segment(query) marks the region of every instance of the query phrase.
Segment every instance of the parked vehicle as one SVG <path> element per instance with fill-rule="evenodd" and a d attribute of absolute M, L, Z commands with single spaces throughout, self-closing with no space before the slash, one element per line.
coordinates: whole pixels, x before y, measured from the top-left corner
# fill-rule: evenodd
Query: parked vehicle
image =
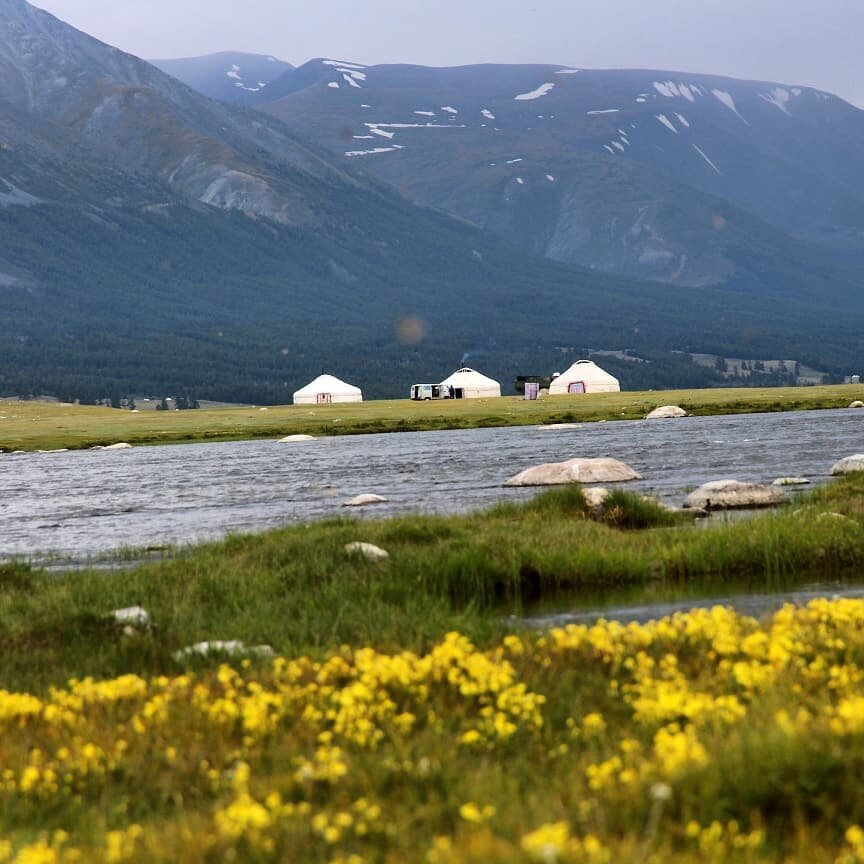
<path fill-rule="evenodd" d="M 410 395 L 411 400 L 420 401 L 438 399 L 446 399 L 451 398 L 450 388 L 446 386 L 438 384 L 416 384 L 411 386 Z"/>

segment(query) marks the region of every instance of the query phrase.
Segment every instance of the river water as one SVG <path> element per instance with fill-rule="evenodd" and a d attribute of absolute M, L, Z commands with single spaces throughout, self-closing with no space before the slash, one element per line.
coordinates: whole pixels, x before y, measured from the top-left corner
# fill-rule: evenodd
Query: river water
<path fill-rule="evenodd" d="M 823 481 L 837 458 L 864 451 L 864 412 L 853 409 L 584 424 L 571 428 L 518 427 L 440 432 L 400 433 L 322 438 L 312 442 L 285 444 L 263 441 L 140 447 L 122 451 L 87 451 L 0 455 L 0 556 L 54 557 L 73 562 L 100 556 L 115 557 L 120 549 L 182 544 L 349 513 L 373 518 L 408 512 L 454 513 L 479 509 L 501 500 L 517 500 L 536 494 L 536 490 L 503 488 L 506 478 L 531 464 L 577 457 L 611 456 L 629 463 L 645 477 L 627 488 L 653 494 L 672 504 L 681 504 L 686 489 L 717 478 L 770 481 L 779 476 L 794 475 Z M 387 496 L 388 503 L 359 512 L 342 508 L 343 501 L 365 491 Z"/>

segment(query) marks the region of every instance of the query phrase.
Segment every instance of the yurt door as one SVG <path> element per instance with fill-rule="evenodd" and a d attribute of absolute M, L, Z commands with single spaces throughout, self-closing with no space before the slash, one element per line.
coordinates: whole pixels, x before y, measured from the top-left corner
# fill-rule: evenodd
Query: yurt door
<path fill-rule="evenodd" d="M 584 382 L 571 382 L 568 386 L 568 394 L 582 394 L 586 393 L 586 387 Z"/>
<path fill-rule="evenodd" d="M 328 404 L 332 403 L 332 394 L 328 393 L 317 393 L 316 396 L 316 404 Z"/>

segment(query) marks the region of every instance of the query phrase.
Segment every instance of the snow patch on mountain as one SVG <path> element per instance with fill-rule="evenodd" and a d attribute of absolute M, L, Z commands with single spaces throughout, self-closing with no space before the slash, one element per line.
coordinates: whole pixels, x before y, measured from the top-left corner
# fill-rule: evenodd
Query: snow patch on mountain
<path fill-rule="evenodd" d="M 488 109 L 481 109 L 481 115 L 488 119 L 492 120 L 496 119 L 494 114 Z"/>
<path fill-rule="evenodd" d="M 790 92 L 784 88 L 780 87 L 775 87 L 768 94 L 760 93 L 759 95 L 763 100 L 775 106 L 787 115 L 791 116 L 788 107 L 791 96 Z"/>
<path fill-rule="evenodd" d="M 358 89 L 362 89 L 360 84 L 358 84 L 356 80 L 350 74 L 343 73 L 342 77 L 345 82 L 351 86 Z"/>
<path fill-rule="evenodd" d="M 451 106 L 442 106 L 440 110 L 449 113 L 456 116 L 459 112 L 457 109 Z"/>
<path fill-rule="evenodd" d="M 653 88 L 661 95 L 667 98 L 683 98 L 690 102 L 695 102 L 695 98 L 701 95 L 701 91 L 698 86 L 681 82 L 677 83 L 671 80 L 664 82 L 653 81 Z"/>
<path fill-rule="evenodd" d="M 226 76 L 233 79 L 240 80 L 240 67 L 236 64 L 232 64 L 230 69 L 226 72 Z"/>
<path fill-rule="evenodd" d="M 513 97 L 515 101 L 525 101 L 538 99 L 548 94 L 556 85 L 554 82 L 548 82 L 543 84 L 534 90 L 527 93 L 520 94 Z"/>
<path fill-rule="evenodd" d="M 413 113 L 418 115 L 432 117 L 436 116 L 435 112 L 432 111 L 416 110 Z"/>
<path fill-rule="evenodd" d="M 580 72 L 580 69 L 566 68 L 564 69 L 560 69 L 556 71 L 556 74 L 563 75 L 572 74 L 576 74 Z"/>
<path fill-rule="evenodd" d="M 720 170 L 715 164 L 705 153 L 702 149 L 695 144 L 690 144 L 698 153 L 703 159 L 717 174 L 722 176 L 722 172 Z"/>
<path fill-rule="evenodd" d="M 617 113 L 621 110 L 617 108 L 613 108 L 609 109 L 600 109 L 590 110 L 585 113 L 588 115 L 601 115 L 606 114 Z"/>
<path fill-rule="evenodd" d="M 5 207 L 17 206 L 30 207 L 44 202 L 39 198 L 19 188 L 4 178 L 0 178 L 0 208 Z"/>
<path fill-rule="evenodd" d="M 678 134 L 678 131 L 670 120 L 666 116 L 664 113 L 659 115 L 655 115 L 655 119 L 656 119 L 671 131 L 676 134 Z"/>
<path fill-rule="evenodd" d="M 685 116 L 681 114 L 676 112 L 675 116 L 676 116 L 680 123 L 685 127 L 690 128 L 690 123 Z"/>
<path fill-rule="evenodd" d="M 353 70 L 362 70 L 368 68 L 365 65 L 330 59 L 326 59 L 322 61 L 324 65 L 339 67 L 344 67 Z"/>
<path fill-rule="evenodd" d="M 738 111 L 732 95 L 726 91 L 724 91 L 717 89 L 713 89 L 711 92 L 723 105 L 734 113 L 744 122 L 749 124 L 747 120 Z"/>
<path fill-rule="evenodd" d="M 326 85 L 330 88 L 335 89 L 340 89 L 340 86 L 338 82 L 330 82 Z"/>
<path fill-rule="evenodd" d="M 353 157 L 373 155 L 397 151 L 403 149 L 400 145 L 394 145 L 389 147 L 381 147 L 365 150 L 346 151 L 344 155 L 347 157 Z"/>

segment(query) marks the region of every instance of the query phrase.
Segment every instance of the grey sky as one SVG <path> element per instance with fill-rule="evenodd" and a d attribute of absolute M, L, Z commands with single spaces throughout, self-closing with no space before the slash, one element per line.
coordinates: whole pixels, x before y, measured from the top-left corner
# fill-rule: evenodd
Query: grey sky
<path fill-rule="evenodd" d="M 165 0 L 36 0 L 36 4 L 86 32 L 141 57 L 185 57 L 230 49 L 273 54 L 297 65 L 317 55 L 366 63 L 411 62 L 427 65 L 451 65 L 481 62 L 547 62 L 594 68 L 608 67 L 653 68 L 715 73 L 814 86 L 834 92 L 864 108 L 864 2 L 860 0 L 622 0 L 612 3 L 599 0 L 410 0 Z"/>

